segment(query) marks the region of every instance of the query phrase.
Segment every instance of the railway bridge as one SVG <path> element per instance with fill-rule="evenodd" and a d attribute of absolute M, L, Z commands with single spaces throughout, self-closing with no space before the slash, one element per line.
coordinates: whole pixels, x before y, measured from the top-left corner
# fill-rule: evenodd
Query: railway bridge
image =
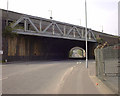
<path fill-rule="evenodd" d="M 2 29 L 1 35 L 2 45 L 3 54 L 2 56 L 3 60 L 13 61 L 16 60 L 41 60 L 46 59 L 44 60 L 55 59 L 68 59 L 70 54 L 70 50 L 74 48 L 78 48 L 78 47 L 84 51 L 81 52 L 85 52 L 85 27 L 80 26 L 57 21 L 51 19 L 47 19 L 39 17 L 23 14 L 10 11 L 2 10 L 1 8 L 0 12 L 1 14 L 0 18 L 2 22 L 1 25 L 2 25 L 1 29 Z M 87 33 L 88 41 L 88 57 L 89 59 L 94 58 L 94 49 L 96 45 L 96 38 L 95 31 L 91 29 L 88 28 L 88 35 Z"/>

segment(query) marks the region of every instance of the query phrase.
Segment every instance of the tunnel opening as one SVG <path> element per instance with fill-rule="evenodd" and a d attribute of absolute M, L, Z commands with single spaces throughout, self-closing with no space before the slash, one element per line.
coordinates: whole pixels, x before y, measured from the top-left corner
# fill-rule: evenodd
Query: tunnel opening
<path fill-rule="evenodd" d="M 69 52 L 69 59 L 85 59 L 86 56 L 85 55 L 86 53 L 84 49 L 80 47 L 73 47 Z"/>

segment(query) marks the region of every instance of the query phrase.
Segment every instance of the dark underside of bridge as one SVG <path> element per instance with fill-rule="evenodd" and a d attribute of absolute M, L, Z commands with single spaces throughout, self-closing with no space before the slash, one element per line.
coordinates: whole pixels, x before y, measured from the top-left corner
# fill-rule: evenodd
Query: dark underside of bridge
<path fill-rule="evenodd" d="M 76 47 L 80 47 L 84 49 L 85 49 L 85 41 L 73 40 L 57 38 L 44 37 L 38 36 L 18 35 L 20 36 L 18 36 L 14 38 L 3 38 L 3 49 L 4 53 L 3 56 L 3 60 L 7 59 L 9 61 L 19 61 L 23 60 L 27 61 L 32 60 L 62 60 L 69 59 L 69 53 L 71 49 L 71 48 Z M 89 59 L 93 59 L 94 57 L 94 50 L 96 43 L 90 42 L 88 42 L 88 57 Z"/>

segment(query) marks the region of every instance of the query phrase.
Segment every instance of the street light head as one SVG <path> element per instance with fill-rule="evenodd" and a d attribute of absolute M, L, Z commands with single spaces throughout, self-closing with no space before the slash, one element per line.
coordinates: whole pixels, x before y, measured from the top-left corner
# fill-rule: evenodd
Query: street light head
<path fill-rule="evenodd" d="M 53 17 L 50 17 L 50 19 L 53 19 Z"/>

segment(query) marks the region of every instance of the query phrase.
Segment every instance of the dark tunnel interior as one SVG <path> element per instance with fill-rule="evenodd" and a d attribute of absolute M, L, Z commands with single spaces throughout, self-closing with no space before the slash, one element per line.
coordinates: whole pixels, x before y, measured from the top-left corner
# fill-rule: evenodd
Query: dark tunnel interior
<path fill-rule="evenodd" d="M 4 50 L 5 53 L 6 51 L 6 55 L 3 56 L 4 58 L 5 59 L 13 61 L 20 60 L 29 60 L 27 61 L 32 60 L 61 60 L 70 59 L 69 57 L 69 53 L 72 48 L 75 47 L 80 47 L 84 49 L 85 51 L 85 41 L 73 40 L 68 39 L 54 38 L 47 37 L 33 36 L 21 35 L 17 37 L 16 53 L 15 56 L 9 56 L 7 55 L 8 49 Z M 91 42 L 88 42 L 88 59 L 93 59 L 94 57 L 94 53 L 95 43 Z M 25 50 L 25 55 L 19 55 L 20 53 L 19 51 L 21 47 L 20 45 L 20 41 L 22 38 L 25 45 L 24 49 L 22 50 Z"/>

